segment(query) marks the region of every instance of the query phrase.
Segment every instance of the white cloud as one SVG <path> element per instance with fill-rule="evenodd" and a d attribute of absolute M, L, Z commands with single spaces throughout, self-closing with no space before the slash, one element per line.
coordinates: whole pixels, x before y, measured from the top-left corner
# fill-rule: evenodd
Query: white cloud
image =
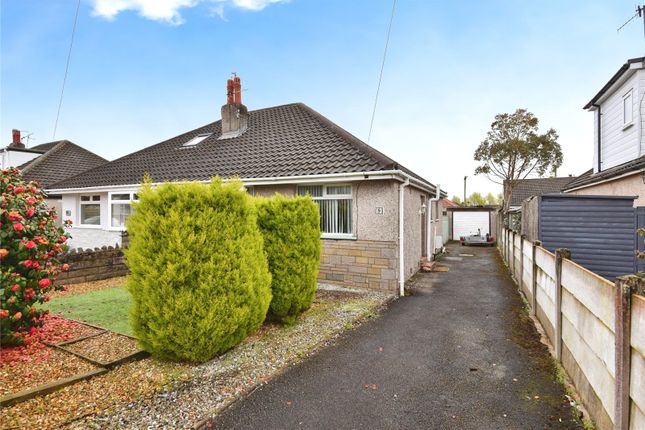
<path fill-rule="evenodd" d="M 179 25 L 185 22 L 180 13 L 180 8 L 191 8 L 202 2 L 212 3 L 216 3 L 209 11 L 223 19 L 225 6 L 235 7 L 243 10 L 256 11 L 260 11 L 272 4 L 286 2 L 290 0 L 92 0 L 93 4 L 93 14 L 111 20 L 115 18 L 120 12 L 128 10 L 135 11 L 141 16 L 151 20 L 155 20 L 165 22 L 172 25 Z"/>
<path fill-rule="evenodd" d="M 285 2 L 285 0 L 231 0 L 231 3 L 238 8 L 250 10 L 254 11 L 258 11 L 263 9 L 271 4 Z"/>

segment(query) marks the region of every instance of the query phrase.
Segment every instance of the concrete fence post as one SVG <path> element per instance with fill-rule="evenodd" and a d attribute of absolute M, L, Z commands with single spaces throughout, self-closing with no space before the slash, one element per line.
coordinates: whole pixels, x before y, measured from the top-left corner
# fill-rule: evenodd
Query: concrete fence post
<path fill-rule="evenodd" d="M 537 278 L 538 266 L 536 262 L 536 249 L 541 246 L 541 241 L 537 240 L 532 244 L 532 281 L 531 288 L 532 294 L 531 315 L 535 316 L 537 312 Z"/>
<path fill-rule="evenodd" d="M 615 376 L 616 383 L 615 391 L 614 430 L 629 430 L 630 401 L 631 357 L 631 314 L 632 294 L 638 294 L 645 295 L 645 280 L 637 276 L 631 275 L 618 278 L 615 283 L 616 288 L 615 293 Z"/>
<path fill-rule="evenodd" d="M 524 253 L 523 255 L 524 242 L 526 235 L 521 233 L 520 238 L 520 269 L 519 278 L 518 282 L 519 282 L 520 291 L 522 291 L 523 285 L 524 262 Z"/>
<path fill-rule="evenodd" d="M 564 248 L 556 249 L 556 260 L 555 264 L 556 278 L 556 292 L 555 299 L 556 319 L 554 323 L 555 327 L 554 346 L 557 360 L 561 361 L 562 357 L 562 272 L 563 260 L 572 258 L 570 250 Z"/>

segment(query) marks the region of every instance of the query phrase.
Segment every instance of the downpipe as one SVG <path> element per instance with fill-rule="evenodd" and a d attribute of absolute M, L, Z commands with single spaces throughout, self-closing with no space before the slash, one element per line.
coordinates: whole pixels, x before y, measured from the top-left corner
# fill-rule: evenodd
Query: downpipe
<path fill-rule="evenodd" d="M 405 188 L 411 183 L 408 176 L 405 181 L 399 185 L 399 293 L 400 297 L 403 297 L 405 293 L 404 289 L 405 285 L 405 246 L 404 231 L 405 233 L 404 224 L 405 216 L 404 209 L 405 211 L 404 202 L 404 194 Z"/>

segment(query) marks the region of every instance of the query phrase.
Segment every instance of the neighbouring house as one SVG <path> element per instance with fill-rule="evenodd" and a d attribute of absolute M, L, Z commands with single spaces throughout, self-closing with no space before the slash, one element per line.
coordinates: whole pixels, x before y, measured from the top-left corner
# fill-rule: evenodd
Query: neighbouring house
<path fill-rule="evenodd" d="M 636 196 L 634 206 L 645 206 L 645 57 L 629 59 L 583 108 L 594 113 L 593 167 L 566 186 L 563 192 L 582 195 L 605 195 Z"/>
<path fill-rule="evenodd" d="M 54 141 L 37 145 L 29 148 L 22 142 L 20 130 L 12 129 L 12 142 L 0 150 L 1 168 L 16 167 L 20 169 L 25 180 L 38 182 L 41 187 L 45 189 L 58 182 L 109 162 L 103 158 L 67 140 Z M 60 195 L 49 194 L 47 200 L 51 207 L 55 207 L 58 213 L 62 213 L 61 199 Z"/>
<path fill-rule="evenodd" d="M 529 198 L 546 194 L 560 193 L 575 178 L 571 176 L 565 177 L 537 178 L 531 178 L 514 181 L 514 185 L 511 190 L 508 214 L 507 218 L 508 222 L 508 226 L 516 231 L 519 231 L 522 218 L 522 203 Z M 506 189 L 508 182 L 504 181 L 504 195 L 506 195 Z"/>
<path fill-rule="evenodd" d="M 442 194 L 436 186 L 360 140 L 304 104 L 296 103 L 250 111 L 241 103 L 241 83 L 238 76 L 227 83 L 227 102 L 221 109 L 221 119 L 123 157 L 53 185 L 48 192 L 62 195 L 64 216 L 73 221 L 71 246 L 87 248 L 119 244 L 144 174 L 149 173 L 154 184 L 177 181 L 208 182 L 214 176 L 225 178 L 239 177 L 251 194 L 268 196 L 279 193 L 289 196 L 310 194 L 320 207 L 323 248 L 319 278 L 321 282 L 390 290 L 402 289 L 404 282 L 418 270 L 421 259 L 432 254 L 442 246 L 433 234 L 432 221 L 441 222 L 441 212 L 428 214 Z"/>

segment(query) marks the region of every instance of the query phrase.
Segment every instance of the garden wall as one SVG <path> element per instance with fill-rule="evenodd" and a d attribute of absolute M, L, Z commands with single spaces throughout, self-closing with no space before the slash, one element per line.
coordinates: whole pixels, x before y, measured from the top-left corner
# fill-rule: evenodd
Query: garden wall
<path fill-rule="evenodd" d="M 553 353 L 565 369 L 597 427 L 601 429 L 645 429 L 645 303 L 645 280 L 634 276 L 621 277 L 614 283 L 586 269 L 570 260 L 568 250 L 557 250 L 555 254 L 509 230 L 504 230 L 498 241 L 500 251 L 512 274 L 526 298 L 531 312 L 543 328 L 553 348 Z"/>
<path fill-rule="evenodd" d="M 72 250 L 61 257 L 61 262 L 69 264 L 69 271 L 61 273 L 57 278 L 56 282 L 62 284 L 71 284 L 106 279 L 125 275 L 129 272 L 124 261 L 123 252 L 122 248 L 105 247 L 93 250 Z"/>

